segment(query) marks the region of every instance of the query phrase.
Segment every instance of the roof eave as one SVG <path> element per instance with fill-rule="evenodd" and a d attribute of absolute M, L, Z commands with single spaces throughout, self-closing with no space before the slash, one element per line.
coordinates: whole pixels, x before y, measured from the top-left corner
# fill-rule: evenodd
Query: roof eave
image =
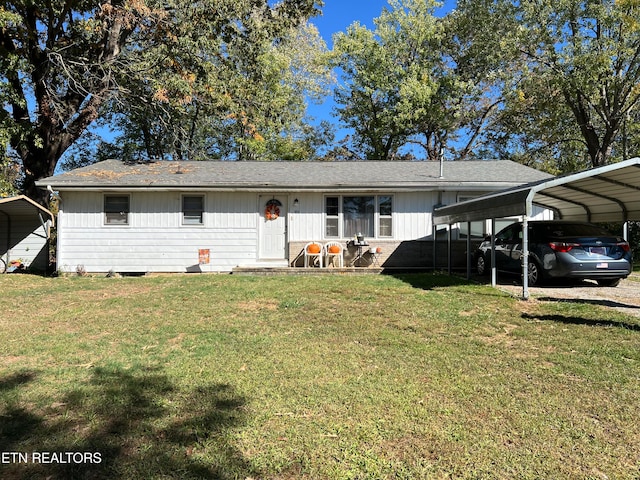
<path fill-rule="evenodd" d="M 360 191 L 428 191 L 432 190 L 453 191 L 465 190 L 488 191 L 513 187 L 520 184 L 509 182 L 490 182 L 434 181 L 436 182 L 393 184 L 388 183 L 364 185 L 358 184 L 291 185 L 269 184 L 219 184 L 215 185 L 207 184 L 184 185 L 166 184 L 113 184 L 109 183 L 99 184 L 61 184 L 36 182 L 36 185 L 41 188 L 51 187 L 52 189 L 60 191 L 129 191 L 133 190 L 156 191 L 224 191 L 228 192 L 251 191 L 304 192 L 347 191 L 351 192 Z"/>

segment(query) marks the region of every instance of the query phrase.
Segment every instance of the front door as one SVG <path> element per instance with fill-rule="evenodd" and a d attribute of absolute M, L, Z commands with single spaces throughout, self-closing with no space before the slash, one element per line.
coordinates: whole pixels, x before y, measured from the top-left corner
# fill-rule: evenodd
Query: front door
<path fill-rule="evenodd" d="M 286 260 L 287 209 L 287 197 L 280 195 L 262 195 L 259 197 L 260 213 L 260 260 Z"/>

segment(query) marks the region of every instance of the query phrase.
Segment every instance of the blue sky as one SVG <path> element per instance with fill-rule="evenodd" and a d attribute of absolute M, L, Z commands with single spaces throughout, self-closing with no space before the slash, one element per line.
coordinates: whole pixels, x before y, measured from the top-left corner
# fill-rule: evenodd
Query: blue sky
<path fill-rule="evenodd" d="M 311 23 L 315 24 L 330 48 L 332 47 L 331 38 L 334 32 L 345 31 L 348 26 L 354 22 L 358 21 L 369 28 L 373 28 L 373 19 L 379 16 L 384 7 L 389 7 L 388 0 L 324 0 L 323 15 L 312 19 Z M 452 8 L 455 4 L 455 0 L 442 0 L 443 6 L 436 12 L 444 14 Z"/>
<path fill-rule="evenodd" d="M 341 31 L 345 31 L 347 27 L 356 21 L 373 29 L 373 19 L 379 16 L 383 8 L 388 6 L 388 0 L 324 0 L 325 5 L 322 9 L 324 15 L 312 19 L 311 23 L 315 24 L 321 34 L 327 43 L 328 48 L 332 47 L 331 37 L 335 33 Z"/>

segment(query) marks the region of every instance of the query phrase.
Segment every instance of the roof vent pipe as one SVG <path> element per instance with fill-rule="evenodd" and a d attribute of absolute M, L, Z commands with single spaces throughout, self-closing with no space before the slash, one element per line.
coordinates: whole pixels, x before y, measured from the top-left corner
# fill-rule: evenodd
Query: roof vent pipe
<path fill-rule="evenodd" d="M 440 179 L 444 178 L 444 159 L 445 155 L 444 152 L 444 148 L 441 148 L 439 157 L 440 159 L 440 173 L 439 177 Z"/>

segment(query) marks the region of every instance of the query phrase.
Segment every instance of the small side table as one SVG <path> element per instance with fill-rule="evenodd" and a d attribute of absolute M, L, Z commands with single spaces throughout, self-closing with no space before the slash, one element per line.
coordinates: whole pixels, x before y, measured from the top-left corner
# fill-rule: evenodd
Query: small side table
<path fill-rule="evenodd" d="M 346 245 L 350 246 L 354 246 L 357 248 L 357 252 L 356 256 L 352 262 L 351 261 L 351 266 L 361 266 L 361 262 L 363 255 L 363 247 L 369 246 L 368 242 L 364 241 L 360 242 L 356 241 L 351 241 Z M 358 263 L 358 265 L 355 264 Z"/>
<path fill-rule="evenodd" d="M 371 257 L 371 265 L 380 267 L 379 261 L 379 257 L 381 253 L 380 249 L 378 248 L 372 248 L 368 251 Z"/>

